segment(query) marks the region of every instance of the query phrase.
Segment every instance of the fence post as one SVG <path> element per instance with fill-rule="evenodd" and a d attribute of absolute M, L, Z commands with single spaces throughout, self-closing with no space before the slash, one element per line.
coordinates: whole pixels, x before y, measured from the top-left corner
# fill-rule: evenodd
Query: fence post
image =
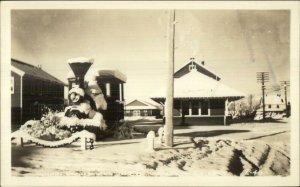
<path fill-rule="evenodd" d="M 19 146 L 23 147 L 23 138 L 21 137 L 16 137 L 17 142 L 17 146 Z"/>
<path fill-rule="evenodd" d="M 87 146 L 87 138 L 83 136 L 81 138 L 81 150 L 86 150 Z"/>
<path fill-rule="evenodd" d="M 155 132 L 154 131 L 150 131 L 147 135 L 147 151 L 151 152 L 154 151 L 154 144 Z"/>

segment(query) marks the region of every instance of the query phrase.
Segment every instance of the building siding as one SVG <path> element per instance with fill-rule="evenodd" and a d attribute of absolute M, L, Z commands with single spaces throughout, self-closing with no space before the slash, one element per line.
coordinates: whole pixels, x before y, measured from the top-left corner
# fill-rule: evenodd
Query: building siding
<path fill-rule="evenodd" d="M 13 72 L 11 72 L 11 75 L 14 79 L 14 83 L 13 88 L 14 86 L 14 91 L 15 92 L 11 93 L 11 115 L 12 125 L 18 124 L 22 122 L 22 118 L 21 101 L 21 76 Z M 13 128 L 15 128 L 14 126 Z"/>
<path fill-rule="evenodd" d="M 210 109 L 210 112 L 212 116 L 215 115 L 224 115 L 225 114 L 224 109 Z"/>
<path fill-rule="evenodd" d="M 268 112 L 282 112 L 286 109 L 286 105 L 284 104 L 266 104 L 265 107 L 265 111 Z"/>
<path fill-rule="evenodd" d="M 11 94 L 11 107 L 21 107 L 21 76 L 13 72 L 11 72 L 11 75 L 14 79 L 14 93 Z"/>
<path fill-rule="evenodd" d="M 26 76 L 26 74 L 23 78 L 23 118 L 24 120 L 35 119 L 39 119 L 42 115 L 43 111 L 41 110 L 45 107 L 48 107 L 54 110 L 61 110 L 63 109 L 64 101 L 64 86 L 60 84 L 57 84 L 53 82 L 39 79 L 31 76 Z"/>

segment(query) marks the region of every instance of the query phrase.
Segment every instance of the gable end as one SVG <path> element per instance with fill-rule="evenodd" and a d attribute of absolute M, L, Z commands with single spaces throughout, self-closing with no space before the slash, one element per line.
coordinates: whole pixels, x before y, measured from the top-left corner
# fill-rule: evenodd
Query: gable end
<path fill-rule="evenodd" d="M 196 67 L 197 71 L 209 77 L 218 81 L 222 80 L 221 79 L 220 77 L 208 70 L 204 67 L 200 65 L 195 62 L 193 62 L 196 65 Z M 189 63 L 184 66 L 176 72 L 174 74 L 174 78 L 179 78 L 190 72 L 189 67 L 192 63 L 192 62 L 189 62 Z"/>
<path fill-rule="evenodd" d="M 145 104 L 144 103 L 137 100 L 135 100 L 126 105 L 127 106 L 149 106 Z"/>

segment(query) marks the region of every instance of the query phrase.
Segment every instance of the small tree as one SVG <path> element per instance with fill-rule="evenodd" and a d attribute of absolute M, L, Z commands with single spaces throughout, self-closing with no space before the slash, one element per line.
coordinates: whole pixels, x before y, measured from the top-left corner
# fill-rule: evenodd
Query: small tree
<path fill-rule="evenodd" d="M 241 119 L 241 118 L 245 119 L 254 118 L 256 111 L 259 107 L 260 106 L 260 102 L 255 101 L 253 95 L 251 94 L 246 97 L 235 102 L 230 103 L 229 108 L 230 113 L 234 116 L 232 117 L 235 118 Z"/>

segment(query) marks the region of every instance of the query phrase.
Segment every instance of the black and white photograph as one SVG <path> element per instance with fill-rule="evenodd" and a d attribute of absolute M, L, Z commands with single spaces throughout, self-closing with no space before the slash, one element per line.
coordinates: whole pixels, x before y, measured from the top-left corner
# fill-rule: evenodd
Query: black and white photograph
<path fill-rule="evenodd" d="M 56 2 L 37 2 L 37 8 L 31 4 L 6 2 L 1 7 L 1 26 L 5 31 L 1 33 L 1 179 L 5 178 L 4 186 L 43 185 L 78 185 L 133 186 L 224 185 L 299 185 L 299 94 L 299 8 L 299 2 L 276 3 L 258 2 L 235 2 L 232 7 L 223 1 L 224 8 L 216 2 L 170 2 L 167 6 L 161 2 L 123 2 L 119 4 L 115 2 L 64 3 Z M 71 176 L 74 181 L 63 181 Z"/>

